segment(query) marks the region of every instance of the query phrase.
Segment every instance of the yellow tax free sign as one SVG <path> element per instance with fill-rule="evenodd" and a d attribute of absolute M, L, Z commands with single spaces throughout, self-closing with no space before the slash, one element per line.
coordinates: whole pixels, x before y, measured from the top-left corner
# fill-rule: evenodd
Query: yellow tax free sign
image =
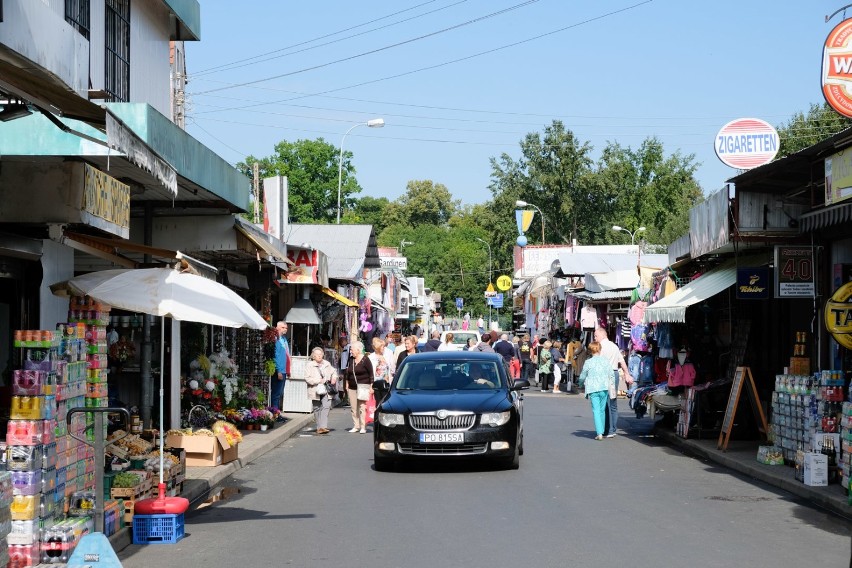
<path fill-rule="evenodd" d="M 852 281 L 837 289 L 826 303 L 824 311 L 825 328 L 829 331 L 837 342 L 847 348 L 852 350 L 852 303 L 849 301 L 852 296 Z"/>

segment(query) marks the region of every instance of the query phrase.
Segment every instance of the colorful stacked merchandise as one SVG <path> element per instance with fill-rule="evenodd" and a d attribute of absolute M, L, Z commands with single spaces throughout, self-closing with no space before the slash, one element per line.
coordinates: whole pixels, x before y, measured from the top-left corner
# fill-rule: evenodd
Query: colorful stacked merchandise
<path fill-rule="evenodd" d="M 813 377 L 801 375 L 777 375 L 772 400 L 771 432 L 774 445 L 781 448 L 785 461 L 790 464 L 796 463 L 796 452 L 804 449 L 805 445 L 810 445 L 809 431 L 816 421 L 818 406 L 816 392 L 818 382 Z"/>
<path fill-rule="evenodd" d="M 9 561 L 9 537 L 12 529 L 11 512 L 10 508 L 13 498 L 13 490 L 11 472 L 4 471 L 0 473 L 0 566 L 6 566 Z"/>
<path fill-rule="evenodd" d="M 840 431 L 841 443 L 839 451 L 838 462 L 840 466 L 841 482 L 843 487 L 849 491 L 850 499 L 852 499 L 852 489 L 849 484 L 852 477 L 852 396 L 849 396 L 850 400 L 843 403 L 842 408 L 842 414 L 840 426 Z M 852 384 L 849 389 L 852 390 Z"/>
<path fill-rule="evenodd" d="M 12 377 L 12 399 L 6 435 L 6 463 L 12 486 L 13 497 L 9 506 L 10 518 L 10 533 L 7 538 L 10 566 L 27 566 L 38 564 L 40 549 L 39 533 L 43 528 L 56 522 L 64 514 L 60 508 L 57 512 L 57 432 L 65 430 L 57 421 L 56 391 L 60 373 L 64 370 L 60 360 L 60 333 L 41 330 L 19 330 L 14 333 L 14 346 L 20 350 L 22 368 L 14 371 Z"/>
<path fill-rule="evenodd" d="M 817 415 L 809 426 L 808 436 L 810 440 L 810 452 L 815 453 L 820 453 L 827 457 L 827 484 L 839 483 L 841 477 L 838 473 L 838 465 L 842 463 L 841 426 L 843 422 L 843 409 L 845 397 L 843 372 L 838 370 L 823 370 L 815 376 L 818 381 L 816 397 L 818 402 Z"/>

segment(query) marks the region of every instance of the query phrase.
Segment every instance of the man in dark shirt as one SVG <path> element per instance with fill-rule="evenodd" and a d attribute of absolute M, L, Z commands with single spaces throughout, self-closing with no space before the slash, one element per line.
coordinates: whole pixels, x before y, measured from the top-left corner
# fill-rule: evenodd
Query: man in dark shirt
<path fill-rule="evenodd" d="M 437 351 L 441 344 L 440 337 L 442 332 L 436 330 L 431 333 L 431 337 L 421 349 L 422 352 L 430 352 Z"/>
<path fill-rule="evenodd" d="M 512 343 L 508 341 L 508 334 L 502 334 L 499 340 L 492 345 L 494 351 L 502 356 L 507 364 L 510 364 L 514 354 L 514 347 Z"/>
<path fill-rule="evenodd" d="M 533 365 L 530 356 L 532 347 L 530 341 L 529 335 L 525 334 L 519 342 L 518 347 L 521 360 L 521 378 L 524 380 L 529 380 L 534 374 Z"/>

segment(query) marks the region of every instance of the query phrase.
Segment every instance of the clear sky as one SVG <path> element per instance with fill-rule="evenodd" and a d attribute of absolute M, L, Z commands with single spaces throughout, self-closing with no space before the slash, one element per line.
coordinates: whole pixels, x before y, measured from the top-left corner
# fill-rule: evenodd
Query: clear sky
<path fill-rule="evenodd" d="M 356 128 L 345 138 L 344 149 L 353 152 L 357 178 L 367 196 L 395 198 L 402 194 L 409 179 L 429 179 L 446 185 L 454 197 L 469 205 L 489 200 L 490 158 L 505 153 L 518 159 L 520 139 L 559 119 L 598 154 L 609 140 L 636 148 L 648 135 L 660 137 L 667 153 L 694 154 L 698 164 L 697 177 L 706 194 L 719 189 L 736 171 L 721 163 L 713 151 L 714 136 L 727 121 L 743 117 L 758 117 L 776 126 L 823 99 L 819 86 L 822 44 L 842 13 L 826 24 L 824 17 L 847 3 L 823 0 L 397 0 L 326 0 L 322 2 L 263 0 L 201 0 L 201 42 L 187 42 L 189 132 L 230 162 L 270 155 L 278 141 L 321 138 L 338 147 L 349 127 L 380 116 L 386 122 L 384 129 Z"/>

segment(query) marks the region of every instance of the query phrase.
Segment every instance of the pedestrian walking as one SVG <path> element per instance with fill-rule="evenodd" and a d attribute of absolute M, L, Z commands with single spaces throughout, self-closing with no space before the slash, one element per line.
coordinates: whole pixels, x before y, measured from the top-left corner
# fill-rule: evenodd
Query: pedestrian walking
<path fill-rule="evenodd" d="M 606 437 L 611 438 L 616 436 L 617 430 L 618 413 L 617 404 L 617 388 L 619 377 L 618 369 L 621 369 L 624 374 L 625 380 L 628 386 L 634 382 L 623 356 L 617 345 L 608 339 L 606 330 L 600 327 L 595 329 L 594 334 L 594 340 L 600 344 L 601 348 L 601 356 L 609 362 L 611 367 L 611 374 L 613 386 L 609 403 L 609 412 L 607 415 L 607 430 Z M 587 366 L 590 361 L 586 361 Z"/>
<path fill-rule="evenodd" d="M 524 380 L 531 381 L 531 377 L 534 373 L 534 368 L 531 360 L 532 348 L 529 335 L 525 334 L 518 343 L 518 353 L 520 358 L 521 372 L 521 379 Z"/>
<path fill-rule="evenodd" d="M 450 351 L 454 350 L 453 344 L 454 334 L 450 332 L 445 334 L 445 341 L 438 347 L 437 351 Z"/>
<path fill-rule="evenodd" d="M 396 362 L 395 367 L 398 368 L 407 356 L 418 352 L 417 347 L 418 341 L 416 335 L 408 335 L 403 340 L 403 348 L 396 356 Z"/>
<path fill-rule="evenodd" d="M 334 396 L 329 391 L 329 385 L 336 387 L 339 375 L 330 362 L 324 359 L 324 349 L 316 346 L 311 352 L 305 371 L 305 380 L 308 386 L 307 395 L 311 401 L 317 426 L 316 433 L 320 435 L 329 434 L 328 423 L 328 418 Z"/>
<path fill-rule="evenodd" d="M 463 351 L 471 351 L 476 347 L 477 343 L 476 339 L 475 337 L 472 337 L 468 338 L 467 343 L 463 349 Z"/>
<path fill-rule="evenodd" d="M 364 345 L 359 340 L 351 343 L 350 350 L 351 354 L 349 364 L 344 375 L 353 423 L 353 428 L 348 432 L 366 434 L 366 409 L 367 397 L 358 397 L 358 385 L 366 385 L 367 389 L 371 389 L 374 373 L 372 364 L 369 358 L 364 355 Z"/>
<path fill-rule="evenodd" d="M 553 379 L 553 361 L 551 351 L 552 344 L 549 340 L 545 340 L 542 338 L 543 343 L 540 346 L 538 353 L 538 370 L 541 392 L 548 392 Z"/>
<path fill-rule="evenodd" d="M 481 315 L 477 320 L 476 325 L 481 336 L 485 333 L 485 324 L 484 319 Z"/>
<path fill-rule="evenodd" d="M 612 371 L 610 362 L 601 355 L 601 345 L 597 342 L 591 342 L 586 349 L 591 355 L 591 359 L 586 361 L 578 381 L 579 388 L 585 388 L 585 397 L 590 400 L 596 433 L 595 440 L 603 440 L 606 426 L 606 417 L 608 405 L 610 385 L 612 384 Z"/>
<path fill-rule="evenodd" d="M 559 387 L 563 376 L 563 372 L 565 361 L 564 355 L 562 351 L 562 342 L 557 340 L 553 342 L 552 346 L 550 349 L 552 359 L 553 379 L 553 394 L 560 394 Z"/>

